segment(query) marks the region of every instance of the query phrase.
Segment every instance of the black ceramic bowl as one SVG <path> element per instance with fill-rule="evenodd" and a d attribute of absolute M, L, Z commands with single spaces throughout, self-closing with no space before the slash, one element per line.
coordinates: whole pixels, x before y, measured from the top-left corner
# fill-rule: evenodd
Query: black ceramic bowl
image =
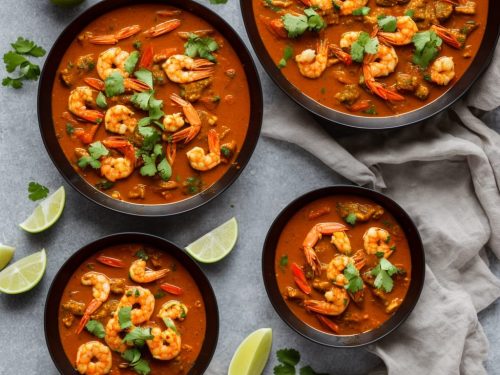
<path fill-rule="evenodd" d="M 354 186 L 340 185 L 320 189 L 312 191 L 298 198 L 289 204 L 277 217 L 269 230 L 264 244 L 262 258 L 262 270 L 265 287 L 269 298 L 280 318 L 299 334 L 312 341 L 329 347 L 357 347 L 370 344 L 389 334 L 405 321 L 418 301 L 423 286 L 425 275 L 425 257 L 422 242 L 416 226 L 406 212 L 394 201 L 382 194 L 369 189 Z M 322 198 L 337 195 L 353 195 L 367 198 L 380 205 L 386 210 L 392 214 L 404 232 L 408 241 L 411 254 L 411 282 L 406 297 L 396 313 L 379 327 L 368 332 L 354 335 L 341 335 L 327 334 L 308 325 L 295 316 L 288 306 L 282 295 L 277 283 L 274 266 L 276 249 L 281 232 L 291 217 L 299 210 L 308 204 Z"/>
<path fill-rule="evenodd" d="M 143 3 L 158 3 L 174 6 L 185 10 L 202 18 L 209 23 L 227 39 L 238 55 L 246 73 L 251 102 L 250 111 L 250 120 L 246 138 L 236 159 L 222 177 L 208 189 L 194 196 L 182 201 L 167 204 L 155 205 L 143 205 L 116 200 L 101 192 L 85 181 L 74 169 L 66 158 L 57 140 L 52 117 L 52 89 L 54 80 L 57 79 L 57 72 L 60 62 L 71 43 L 91 21 L 114 9 L 124 7 L 128 5 L 137 4 L 137 0 L 104 0 L 89 8 L 68 25 L 54 44 L 47 58 L 41 75 L 38 93 L 38 117 L 40 130 L 44 144 L 50 157 L 59 171 L 69 184 L 85 197 L 102 206 L 116 211 L 139 216 L 165 216 L 174 215 L 194 209 L 208 202 L 220 194 L 234 182 L 249 161 L 257 142 L 262 124 L 263 108 L 262 90 L 258 74 L 251 55 L 239 36 L 230 25 L 213 11 L 191 0 L 148 0 Z"/>
<path fill-rule="evenodd" d="M 464 95 L 471 86 L 480 76 L 488 66 L 492 59 L 500 31 L 500 25 L 498 18 L 500 11 L 500 2 L 495 0 L 489 0 L 488 19 L 484 36 L 479 50 L 469 68 L 461 78 L 443 95 L 436 100 L 424 106 L 417 110 L 396 116 L 384 117 L 367 117 L 348 114 L 323 106 L 303 93 L 299 88 L 290 83 L 272 59 L 260 37 L 252 4 L 252 0 L 240 0 L 240 5 L 247 33 L 258 58 L 267 73 L 278 86 L 292 99 L 315 116 L 321 124 L 326 125 L 327 130 L 333 130 L 339 126 L 357 129 L 369 130 L 392 129 L 420 122 L 437 114 L 450 106 Z"/>
<path fill-rule="evenodd" d="M 119 233 L 99 239 L 85 246 L 72 255 L 63 265 L 56 275 L 50 287 L 45 303 L 44 326 L 46 343 L 52 359 L 60 373 L 66 375 L 77 375 L 76 371 L 64 352 L 60 338 L 58 325 L 59 315 L 59 307 L 64 289 L 73 273 L 92 255 L 108 247 L 122 244 L 137 243 L 148 245 L 166 253 L 175 258 L 189 273 L 196 283 L 203 297 L 206 313 L 206 321 L 210 323 L 206 325 L 206 333 L 200 353 L 188 375 L 199 375 L 203 374 L 210 362 L 215 351 L 218 339 L 219 325 L 219 315 L 216 297 L 209 281 L 199 266 L 181 249 L 167 240 L 151 235 L 140 233 Z"/>

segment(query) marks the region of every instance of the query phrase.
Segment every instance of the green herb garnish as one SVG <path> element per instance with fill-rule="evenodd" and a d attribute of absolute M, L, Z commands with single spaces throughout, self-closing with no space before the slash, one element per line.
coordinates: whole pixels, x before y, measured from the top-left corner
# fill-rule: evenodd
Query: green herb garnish
<path fill-rule="evenodd" d="M 146 84 L 147 85 L 152 89 L 153 87 L 153 77 L 152 72 L 146 69 L 141 69 L 135 72 L 134 71 L 134 76 L 139 80 Z"/>
<path fill-rule="evenodd" d="M 130 54 L 126 61 L 125 60 L 124 68 L 127 73 L 132 74 L 139 60 L 139 53 L 138 51 L 134 51 L 130 53 Z"/>
<path fill-rule="evenodd" d="M 442 39 L 433 31 L 423 31 L 415 34 L 412 40 L 413 44 L 414 42 L 415 49 L 412 60 L 413 63 L 419 66 L 424 69 L 426 69 L 432 60 L 436 58 L 439 52 L 439 48 L 442 44 Z"/>
<path fill-rule="evenodd" d="M 107 104 L 106 97 L 102 92 L 99 92 L 96 98 L 96 102 L 97 106 L 103 109 L 107 108 Z"/>
<path fill-rule="evenodd" d="M 123 359 L 129 362 L 129 366 L 137 373 L 141 375 L 147 375 L 151 372 L 148 361 L 141 358 L 141 352 L 136 348 L 128 349 L 121 355 Z"/>
<path fill-rule="evenodd" d="M 347 223 L 351 225 L 355 225 L 356 223 L 357 218 L 356 214 L 355 214 L 351 212 L 351 213 L 348 214 L 344 219 Z"/>
<path fill-rule="evenodd" d="M 85 326 L 86 330 L 95 336 L 99 338 L 104 338 L 105 334 L 104 326 L 98 321 L 94 320 L 90 320 Z"/>
<path fill-rule="evenodd" d="M 208 37 L 203 38 L 193 33 L 190 33 L 187 41 L 184 45 L 185 51 L 185 55 L 193 58 L 198 56 L 206 59 L 213 62 L 217 61 L 215 56 L 211 53 L 218 50 L 219 46 L 215 39 Z"/>
<path fill-rule="evenodd" d="M 283 16 L 282 15 L 282 19 L 284 26 L 288 33 L 288 38 L 295 38 L 303 34 L 306 30 L 313 31 L 319 31 L 326 27 L 326 24 L 322 17 L 312 8 L 305 8 L 304 11 L 304 15 L 295 15 L 288 13 Z"/>
<path fill-rule="evenodd" d="M 29 194 L 28 196 L 30 200 L 35 201 L 46 198 L 48 196 L 49 190 L 48 188 L 36 182 L 30 182 L 28 186 L 28 190 Z"/>
<path fill-rule="evenodd" d="M 369 34 L 365 32 L 361 32 L 357 40 L 352 44 L 350 53 L 353 60 L 359 63 L 363 62 L 364 55 L 365 53 L 370 54 L 376 54 L 378 51 L 379 42 L 377 38 L 370 38 Z"/>
<path fill-rule="evenodd" d="M 388 16 L 382 15 L 378 17 L 378 24 L 379 28 L 386 32 L 395 32 L 397 28 L 397 18 L 393 16 Z"/>
<path fill-rule="evenodd" d="M 126 343 L 132 343 L 136 346 L 140 347 L 144 346 L 146 340 L 150 340 L 153 339 L 153 335 L 151 335 L 151 328 L 136 327 L 130 332 L 126 334 L 122 341 Z"/>
<path fill-rule="evenodd" d="M 374 282 L 374 286 L 379 289 L 383 289 L 387 293 L 391 292 L 393 288 L 393 281 L 391 277 L 399 270 L 391 262 L 384 258 L 381 258 L 378 265 L 370 271 L 371 275 L 376 277 Z"/>
<path fill-rule="evenodd" d="M 114 72 L 105 79 L 105 93 L 107 97 L 111 97 L 119 95 L 124 93 L 125 91 L 124 83 L 124 79 L 122 75 L 118 72 Z"/>
<path fill-rule="evenodd" d="M 132 326 L 131 317 L 131 313 L 132 307 L 130 306 L 123 306 L 125 307 L 121 307 L 118 311 L 118 318 L 120 326 L 121 329 L 125 329 L 130 327 Z"/>
<path fill-rule="evenodd" d="M 344 275 L 347 279 L 349 281 L 347 285 L 345 287 L 349 292 L 354 293 L 355 293 L 363 289 L 364 284 L 362 279 L 360 276 L 359 270 L 353 265 L 355 264 L 350 263 L 344 270 Z"/>
<path fill-rule="evenodd" d="M 277 67 L 282 68 L 286 67 L 287 63 L 293 56 L 293 48 L 289 45 L 287 45 L 284 49 L 282 58 L 279 62 Z"/>
<path fill-rule="evenodd" d="M 352 15 L 357 16 L 364 16 L 368 15 L 371 9 L 368 7 L 365 6 L 354 10 L 353 9 Z"/>
<path fill-rule="evenodd" d="M 142 248 L 136 252 L 135 255 L 137 257 L 145 261 L 146 261 L 150 258 L 149 257 L 143 248 Z"/>
<path fill-rule="evenodd" d="M 109 154 L 109 150 L 107 150 L 105 146 L 99 141 L 90 144 L 88 149 L 89 155 L 83 156 L 79 159 L 77 163 L 80 168 L 84 168 L 89 165 L 93 168 L 97 169 L 101 167 L 100 158 Z"/>
<path fill-rule="evenodd" d="M 29 61 L 25 56 L 27 55 L 35 57 L 41 57 L 45 55 L 46 51 L 41 47 L 37 45 L 32 41 L 19 37 L 18 37 L 17 41 L 11 44 L 13 51 L 10 51 L 3 55 L 3 59 L 8 73 L 16 72 L 16 77 L 5 77 L 2 82 L 2 86 L 10 86 L 16 89 L 23 87 L 23 80 L 37 80 L 40 74 L 40 70 L 39 66 Z"/>

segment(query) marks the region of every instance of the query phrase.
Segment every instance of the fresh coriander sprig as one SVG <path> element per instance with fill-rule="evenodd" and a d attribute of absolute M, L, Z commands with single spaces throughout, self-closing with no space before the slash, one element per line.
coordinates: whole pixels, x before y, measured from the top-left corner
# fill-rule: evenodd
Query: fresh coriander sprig
<path fill-rule="evenodd" d="M 398 272 L 398 269 L 391 262 L 384 258 L 381 258 L 378 265 L 370 271 L 371 275 L 376 277 L 374 283 L 375 287 L 379 289 L 383 289 L 386 293 L 390 293 L 392 291 L 394 283 L 393 284 L 392 276 Z"/>
<path fill-rule="evenodd" d="M 415 34 L 412 40 L 415 47 L 415 50 L 413 55 L 412 62 L 417 65 L 424 69 L 426 69 L 432 60 L 433 60 L 437 57 L 440 48 L 442 44 L 442 39 L 433 31 L 423 31 Z"/>
<path fill-rule="evenodd" d="M 297 350 L 293 349 L 281 349 L 276 352 L 277 359 L 280 364 L 276 365 L 273 370 L 274 375 L 296 375 L 296 367 L 300 361 L 300 354 Z M 299 373 L 301 375 L 329 375 L 327 374 L 321 374 L 314 371 L 311 366 L 305 366 L 300 368 Z"/>
<path fill-rule="evenodd" d="M 105 330 L 103 324 L 96 320 L 90 320 L 85 326 L 86 330 L 90 333 L 99 338 L 104 338 L 105 336 Z"/>
<path fill-rule="evenodd" d="M 100 158 L 109 154 L 109 150 L 99 141 L 90 144 L 88 149 L 89 155 L 82 156 L 77 163 L 80 168 L 86 168 L 89 164 L 92 168 L 97 169 L 101 167 Z"/>
<path fill-rule="evenodd" d="M 198 56 L 202 58 L 206 59 L 212 62 L 217 62 L 216 57 L 212 53 L 218 50 L 219 46 L 215 39 L 208 37 L 203 38 L 193 33 L 190 33 L 187 41 L 184 46 L 185 50 L 185 55 L 193 58 Z"/>
<path fill-rule="evenodd" d="M 312 8 L 306 8 L 303 15 L 295 15 L 288 13 L 281 17 L 285 28 L 288 33 L 288 38 L 296 38 L 304 33 L 308 30 L 317 32 L 321 30 L 326 27 L 326 23 L 322 17 Z"/>
<path fill-rule="evenodd" d="M 359 292 L 357 291 L 363 290 L 364 284 L 362 279 L 360 276 L 359 270 L 355 267 L 353 263 L 350 263 L 344 270 L 344 275 L 348 281 L 348 284 L 344 286 L 349 292 L 354 293 Z"/>
<path fill-rule="evenodd" d="M 378 51 L 379 42 L 377 38 L 371 38 L 369 34 L 365 32 L 361 32 L 357 40 L 352 44 L 351 49 L 351 54 L 352 60 L 359 63 L 363 62 L 364 54 L 376 54 Z"/>
<path fill-rule="evenodd" d="M 30 200 L 35 201 L 46 198 L 48 196 L 49 190 L 48 188 L 36 182 L 30 182 L 28 186 L 29 198 Z"/>
<path fill-rule="evenodd" d="M 13 50 L 4 54 L 3 59 L 7 72 L 12 73 L 16 72 L 16 77 L 5 77 L 2 81 L 2 86 L 9 86 L 16 89 L 23 87 L 23 80 L 37 80 L 40 74 L 40 66 L 29 61 L 25 56 L 40 57 L 45 55 L 46 51 L 41 47 L 37 45 L 32 41 L 19 37 L 18 37 L 17 41 L 11 44 Z"/>
<path fill-rule="evenodd" d="M 146 375 L 150 374 L 151 370 L 148 363 L 146 359 L 141 358 L 142 354 L 137 348 L 131 348 L 122 353 L 122 358 L 128 362 L 130 367 L 137 373 L 141 375 Z"/>

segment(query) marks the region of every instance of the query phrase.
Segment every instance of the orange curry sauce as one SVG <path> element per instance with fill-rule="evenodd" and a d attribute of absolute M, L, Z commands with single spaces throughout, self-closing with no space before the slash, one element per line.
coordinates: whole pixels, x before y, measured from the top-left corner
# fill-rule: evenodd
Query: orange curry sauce
<path fill-rule="evenodd" d="M 363 236 L 366 230 L 371 227 L 377 227 L 387 230 L 391 237 L 390 244 L 396 247 L 388 259 L 395 266 L 406 271 L 406 276 L 393 276 L 394 286 L 390 293 L 384 293 L 383 297 L 387 302 L 397 298 L 403 300 L 410 285 L 411 267 L 410 251 L 407 240 L 403 232 L 391 214 L 385 210 L 384 214 L 378 219 L 371 219 L 366 222 L 357 221 L 354 226 L 349 225 L 341 218 L 336 210 L 336 206 L 338 202 L 344 203 L 351 202 L 374 205 L 372 201 L 356 196 L 333 196 L 314 201 L 301 209 L 291 217 L 281 233 L 276 251 L 275 270 L 279 289 L 285 296 L 287 287 L 297 288 L 291 268 L 293 262 L 304 269 L 309 285 L 313 285 L 312 278 L 307 271 L 307 264 L 302 248 L 302 244 L 308 232 L 315 224 L 323 222 L 336 222 L 345 224 L 349 228 L 347 232 L 352 248 L 352 254 L 363 248 Z M 389 304 L 373 293 L 373 288 L 365 282 L 364 302 L 356 304 L 351 298 L 346 310 L 339 316 L 325 316 L 338 326 L 337 335 L 351 335 L 365 332 L 375 329 L 392 316 L 396 310 L 387 313 L 386 308 Z M 307 312 L 300 300 L 285 298 L 290 309 L 299 319 L 310 326 L 327 333 L 333 333 L 319 321 L 315 313 Z M 324 235 L 314 248 L 321 263 L 328 264 L 339 253 L 332 243 L 330 235 Z M 366 264 L 360 271 L 360 275 L 378 265 L 379 260 L 376 255 L 366 255 Z M 306 298 L 325 302 L 324 293 L 312 288 L 312 293 Z M 313 219 L 309 218 L 310 213 L 316 210 L 321 210 L 327 206 L 331 211 Z M 320 281 L 327 281 L 326 272 L 322 271 L 319 277 Z M 287 263 L 284 267 L 282 259 L 287 259 Z"/>
<path fill-rule="evenodd" d="M 156 316 L 164 303 L 171 300 L 177 300 L 186 305 L 188 309 L 188 313 L 184 321 L 175 320 L 175 325 L 182 338 L 182 349 L 177 357 L 169 361 L 161 361 L 152 358 L 146 345 L 142 350 L 143 358 L 147 358 L 152 374 L 185 374 L 189 372 L 200 352 L 205 337 L 206 325 L 206 315 L 202 296 L 194 280 L 181 264 L 168 254 L 137 244 L 112 246 L 87 259 L 72 276 L 64 291 L 59 310 L 59 329 L 61 341 L 65 352 L 70 362 L 75 365 L 77 353 L 79 346 L 87 342 L 97 340 L 105 344 L 104 339 L 97 338 L 84 329 L 78 336 L 75 332 L 81 318 L 75 316 L 70 328 L 64 324 L 63 319 L 69 314 L 61 305 L 71 300 L 88 304 L 92 299 L 92 287 L 82 285 L 80 279 L 86 272 L 93 271 L 104 274 L 110 278 L 122 278 L 126 280 L 126 285 L 143 287 L 149 289 L 155 296 L 155 307 L 147 326 L 153 324 L 163 329 L 167 329 L 161 319 Z M 141 248 L 149 255 L 156 254 L 158 263 L 154 269 L 161 269 L 166 268 L 171 271 L 163 278 L 154 282 L 145 284 L 138 284 L 130 279 L 128 275 L 130 264 L 138 259 L 135 255 Z M 130 375 L 137 374 L 132 369 L 120 368 L 119 364 L 127 362 L 121 358 L 120 353 L 112 352 L 112 365 L 111 374 Z M 101 264 L 95 260 L 102 255 L 119 259 L 128 265 L 124 268 L 115 268 Z M 159 285 L 163 283 L 168 283 L 181 287 L 182 295 L 172 295 L 162 291 Z M 119 300 L 124 295 L 110 293 L 108 300 Z M 99 320 L 105 328 L 110 315 Z M 151 259 L 146 266 L 153 268 Z"/>
<path fill-rule="evenodd" d="M 69 67 L 74 79 L 69 88 L 59 78 L 54 82 L 52 94 L 52 108 L 55 130 L 64 154 L 76 170 L 89 184 L 100 187 L 103 192 L 116 198 L 139 204 L 164 204 L 182 200 L 207 189 L 225 174 L 244 142 L 249 122 L 250 102 L 247 80 L 242 64 L 234 50 L 224 37 L 201 18 L 184 11 L 172 16 L 160 16 L 155 12 L 176 9 L 158 4 L 142 4 L 121 8 L 103 15 L 88 25 L 69 47 L 60 64 L 59 72 Z M 80 56 L 92 54 L 95 65 L 100 54 L 112 47 L 118 47 L 130 53 L 137 50 L 142 55 L 148 47 L 152 45 L 155 54 L 163 50 L 175 48 L 178 54 L 184 54 L 184 45 L 187 41 L 179 36 L 178 32 L 192 32 L 200 30 L 213 30 L 210 34 L 219 45 L 219 50 L 213 53 L 217 60 L 211 85 L 203 90 L 202 96 L 206 101 L 199 100 L 192 105 L 198 110 L 205 111 L 218 118 L 214 126 L 203 119 L 201 130 L 194 140 L 186 144 L 180 142 L 177 146 L 177 152 L 170 179 L 178 187 L 166 190 L 158 188 L 162 181 L 159 176 L 149 177 L 140 175 L 140 160 L 135 170 L 128 178 L 118 180 L 110 187 L 102 184 L 105 180 L 98 169 L 93 169 L 89 166 L 84 169 L 79 168 L 77 164 L 79 156 L 75 154 L 75 148 L 88 148 L 73 134 L 69 134 L 66 127 L 90 129 L 91 123 L 79 121 L 77 117 L 70 114 L 71 121 L 68 121 L 68 99 L 71 91 L 77 87 L 88 85 L 82 80 L 87 77 L 99 78 L 95 66 L 90 71 L 80 70 L 76 64 Z M 207 131 L 214 128 L 221 137 L 221 145 L 233 142 L 236 147 L 229 160 L 225 159 L 216 167 L 206 172 L 198 172 L 190 167 L 185 153 L 197 145 L 208 152 Z M 142 31 L 128 38 L 121 40 L 116 45 L 103 45 L 93 44 L 81 36 L 88 32 L 94 35 L 112 34 L 123 28 L 132 25 L 139 25 Z M 163 83 L 154 81 L 155 98 L 163 100 L 163 110 L 167 115 L 183 111 L 168 98 L 172 93 L 181 94 L 180 86 L 166 78 Z M 152 38 L 147 37 L 142 33 L 151 27 L 170 19 L 179 19 L 181 23 L 180 27 L 166 34 Z M 136 119 L 147 117 L 148 113 L 137 108 L 127 101 L 127 97 L 133 93 L 126 92 L 122 99 L 107 98 L 108 108 L 117 103 L 123 104 L 133 111 Z M 103 120 L 92 142 L 101 141 L 107 137 L 118 135 L 106 131 Z M 135 146 L 140 146 L 141 137 L 137 135 L 137 130 L 131 135 L 128 131 L 123 137 L 139 141 Z M 137 194 L 138 185 L 145 185 L 143 197 Z M 104 113 L 106 109 L 98 109 L 95 103 L 88 105 Z M 156 68 L 161 70 L 162 62 L 158 62 Z M 162 141 L 165 150 L 167 141 Z"/>

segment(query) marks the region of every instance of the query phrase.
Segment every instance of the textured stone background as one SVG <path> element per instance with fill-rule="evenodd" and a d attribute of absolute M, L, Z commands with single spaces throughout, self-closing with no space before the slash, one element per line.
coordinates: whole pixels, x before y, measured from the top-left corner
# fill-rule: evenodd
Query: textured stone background
<path fill-rule="evenodd" d="M 217 264 L 203 267 L 212 283 L 218 298 L 221 322 L 219 344 L 210 369 L 216 374 L 224 374 L 234 351 L 244 337 L 257 328 L 272 327 L 274 334 L 273 354 L 265 373 L 270 375 L 275 362 L 274 350 L 285 347 L 294 347 L 301 351 L 304 364 L 311 364 L 316 370 L 336 374 L 364 374 L 382 363 L 364 349 L 336 350 L 324 348 L 298 336 L 281 321 L 268 301 L 261 278 L 260 257 L 263 240 L 272 221 L 281 209 L 295 197 L 312 189 L 345 181 L 311 156 L 294 146 L 262 138 L 251 161 L 237 182 L 219 198 L 201 209 L 175 218 L 157 219 L 138 219 L 117 214 L 97 206 L 84 199 L 69 187 L 58 173 L 46 153 L 39 134 L 36 113 L 36 84 L 29 83 L 20 91 L 0 87 L 0 208 L 0 241 L 17 247 L 16 260 L 44 247 L 48 255 L 47 272 L 39 286 L 27 293 L 17 296 L 0 295 L 0 374 L 57 374 L 45 345 L 43 329 L 43 309 L 49 285 L 59 267 L 78 248 L 99 237 L 121 231 L 142 231 L 162 236 L 184 246 L 232 216 L 236 216 L 240 224 L 240 235 L 238 244 L 230 256 Z M 60 32 L 76 15 L 98 1 L 88 0 L 74 9 L 62 9 L 52 6 L 48 0 L 0 0 L 0 53 L 4 54 L 19 35 L 28 38 L 49 49 Z M 34 236 L 24 233 L 17 226 L 33 208 L 34 204 L 27 199 L 27 183 L 33 179 L 55 190 L 60 185 L 67 187 L 67 205 L 64 213 L 57 225 L 47 232 Z M 487 366 L 491 374 L 500 374 L 500 305 L 498 301 L 479 316 L 491 343 Z M 210 6 L 225 17 L 247 41 L 237 0 L 229 0 L 228 5 Z M 272 84 L 265 73 L 261 70 L 265 96 L 282 95 Z M 499 130 L 500 112 L 487 115 L 488 123 L 495 124 Z M 500 265 L 494 260 L 495 273 L 500 276 Z M 197 0 L 207 4 L 209 0 Z M 6 75 L 2 68 L 0 76 Z"/>

